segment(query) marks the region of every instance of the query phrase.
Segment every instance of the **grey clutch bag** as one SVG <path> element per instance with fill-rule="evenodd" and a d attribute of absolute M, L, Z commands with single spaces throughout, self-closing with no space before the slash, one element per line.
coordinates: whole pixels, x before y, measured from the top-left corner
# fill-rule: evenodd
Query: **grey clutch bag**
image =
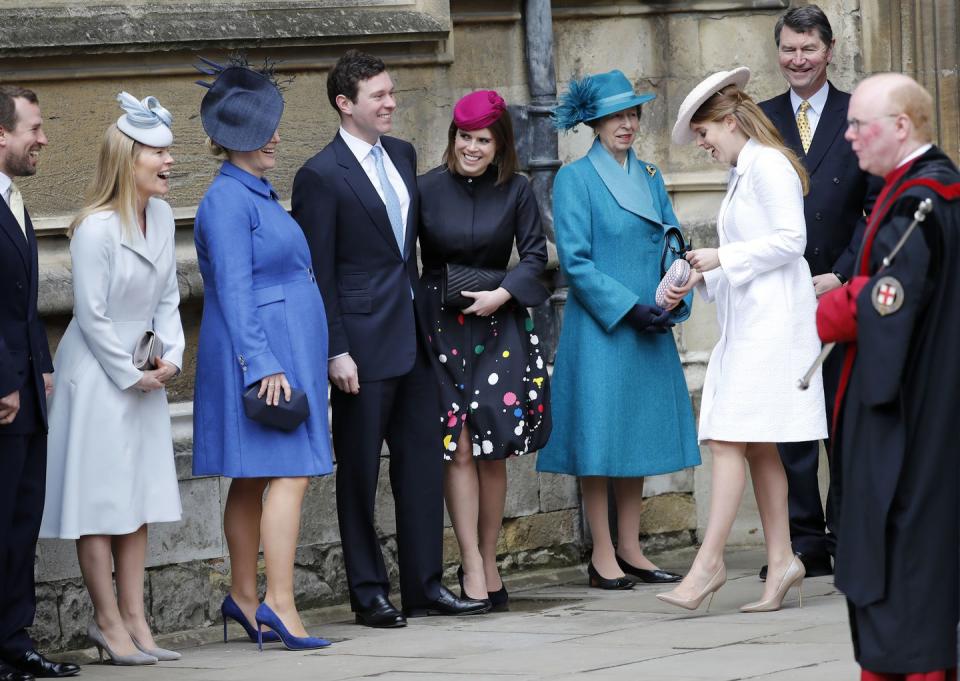
<path fill-rule="evenodd" d="M 147 330 L 139 338 L 133 353 L 133 363 L 136 368 L 142 371 L 149 370 L 155 370 L 157 367 L 154 361 L 155 357 L 163 355 L 163 345 L 153 330 Z"/>

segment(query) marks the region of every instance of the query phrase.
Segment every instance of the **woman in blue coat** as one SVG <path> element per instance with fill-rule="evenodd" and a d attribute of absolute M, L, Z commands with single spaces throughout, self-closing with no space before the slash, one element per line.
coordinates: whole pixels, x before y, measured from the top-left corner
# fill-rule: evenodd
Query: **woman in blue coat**
<path fill-rule="evenodd" d="M 215 153 L 227 157 L 197 210 L 195 240 L 205 292 L 198 353 L 194 407 L 194 475 L 223 475 L 232 478 L 225 510 L 224 528 L 231 559 L 231 589 L 222 606 L 225 635 L 228 616 L 243 625 L 252 640 L 280 640 L 290 650 L 329 646 L 329 641 L 307 635 L 293 600 L 293 572 L 302 501 L 311 476 L 330 474 L 332 469 L 327 410 L 327 328 L 323 303 L 313 275 L 309 249 L 302 231 L 277 200 L 277 196 L 264 174 L 274 167 L 283 98 L 271 78 L 241 65 L 209 70 L 216 78 L 201 104 L 201 119 Z M 291 387 L 305 391 L 310 415 L 291 432 L 274 429 L 245 416 L 242 395 L 252 388 L 272 406 L 289 399 Z M 261 541 L 266 564 L 267 590 L 263 604 L 258 602 L 257 563 Z M 264 626 L 276 635 L 259 634 Z"/>
<path fill-rule="evenodd" d="M 670 311 L 654 305 L 667 226 L 678 226 L 658 167 L 638 160 L 631 149 L 637 135 L 641 104 L 656 97 L 651 93 L 635 94 L 629 80 L 617 70 L 572 82 L 555 114 L 556 126 L 567 130 L 584 121 L 597 135 L 588 155 L 559 170 L 554 185 L 554 220 L 560 264 L 570 287 L 552 383 L 553 430 L 549 443 L 539 454 L 537 470 L 578 476 L 594 546 L 588 571 L 591 586 L 608 589 L 630 589 L 634 583 L 624 573 L 649 583 L 676 582 L 681 576 L 657 569 L 644 555 L 638 538 L 644 476 L 668 473 L 701 463 L 691 404 L 671 327 L 689 314 L 690 297 Z M 612 477 L 617 507 L 618 542 L 615 550 L 609 530 L 607 480 Z"/>

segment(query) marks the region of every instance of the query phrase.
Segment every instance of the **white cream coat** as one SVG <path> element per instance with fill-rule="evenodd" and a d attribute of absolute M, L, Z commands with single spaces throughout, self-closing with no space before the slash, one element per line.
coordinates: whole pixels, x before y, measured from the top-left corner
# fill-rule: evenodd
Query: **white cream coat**
<path fill-rule="evenodd" d="M 77 228 L 70 245 L 73 267 L 74 315 L 58 347 L 54 360 L 54 392 L 50 406 L 46 500 L 40 536 L 70 538 L 93 534 L 119 535 L 132 532 L 145 523 L 180 520 L 181 508 L 173 454 L 169 409 L 165 389 L 144 393 L 134 387 L 143 374 L 131 363 L 136 340 L 151 327 L 164 345 L 163 359 L 181 368 L 185 343 L 180 318 L 172 210 L 166 202 L 153 197 L 148 203 L 146 237 L 135 227 L 131 236 L 123 232 L 117 213 L 104 211 L 89 216 Z"/>
<path fill-rule="evenodd" d="M 798 390 L 796 383 L 817 356 L 821 347 L 815 326 L 816 300 L 810 270 L 803 256 L 806 240 L 802 187 L 798 176 L 784 154 L 749 139 L 741 151 L 736 166 L 731 169 L 727 192 L 718 215 L 720 267 L 705 273 L 704 281 L 697 286 L 704 297 L 716 303 L 721 336 L 709 359 L 702 395 L 698 439 L 740 442 L 789 442 L 821 439 L 827 435 L 822 379 L 818 370 L 807 391 Z"/>

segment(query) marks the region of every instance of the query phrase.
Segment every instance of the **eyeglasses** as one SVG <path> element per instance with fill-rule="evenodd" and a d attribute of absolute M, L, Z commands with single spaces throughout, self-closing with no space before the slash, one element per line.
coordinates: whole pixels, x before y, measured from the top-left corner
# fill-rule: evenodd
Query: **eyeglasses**
<path fill-rule="evenodd" d="M 871 123 L 884 118 L 894 118 L 899 117 L 902 113 L 894 113 L 892 114 L 886 114 L 868 119 L 863 119 L 851 118 L 847 119 L 847 124 L 848 128 L 852 129 L 854 133 L 859 134 L 860 128 L 863 125 L 868 125 Z"/>

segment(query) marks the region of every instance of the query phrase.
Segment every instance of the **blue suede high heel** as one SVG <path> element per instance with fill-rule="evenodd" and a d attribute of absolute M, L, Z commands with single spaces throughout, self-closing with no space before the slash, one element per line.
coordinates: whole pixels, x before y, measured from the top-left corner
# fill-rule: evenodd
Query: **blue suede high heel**
<path fill-rule="evenodd" d="M 286 649 L 290 650 L 307 650 L 327 647 L 332 643 L 325 639 L 317 637 L 298 637 L 290 634 L 281 620 L 266 603 L 260 603 L 255 616 L 258 628 L 258 647 L 262 652 L 262 642 L 266 640 L 263 630 L 264 625 L 275 632 Z"/>
<path fill-rule="evenodd" d="M 223 621 L 224 635 L 224 643 L 227 643 L 227 618 L 232 619 L 241 625 L 246 632 L 251 642 L 258 642 L 257 630 L 251 624 L 229 593 L 225 598 L 221 606 L 221 613 Z M 263 641 L 268 642 L 274 642 L 280 640 L 278 635 L 272 631 L 264 632 Z"/>

